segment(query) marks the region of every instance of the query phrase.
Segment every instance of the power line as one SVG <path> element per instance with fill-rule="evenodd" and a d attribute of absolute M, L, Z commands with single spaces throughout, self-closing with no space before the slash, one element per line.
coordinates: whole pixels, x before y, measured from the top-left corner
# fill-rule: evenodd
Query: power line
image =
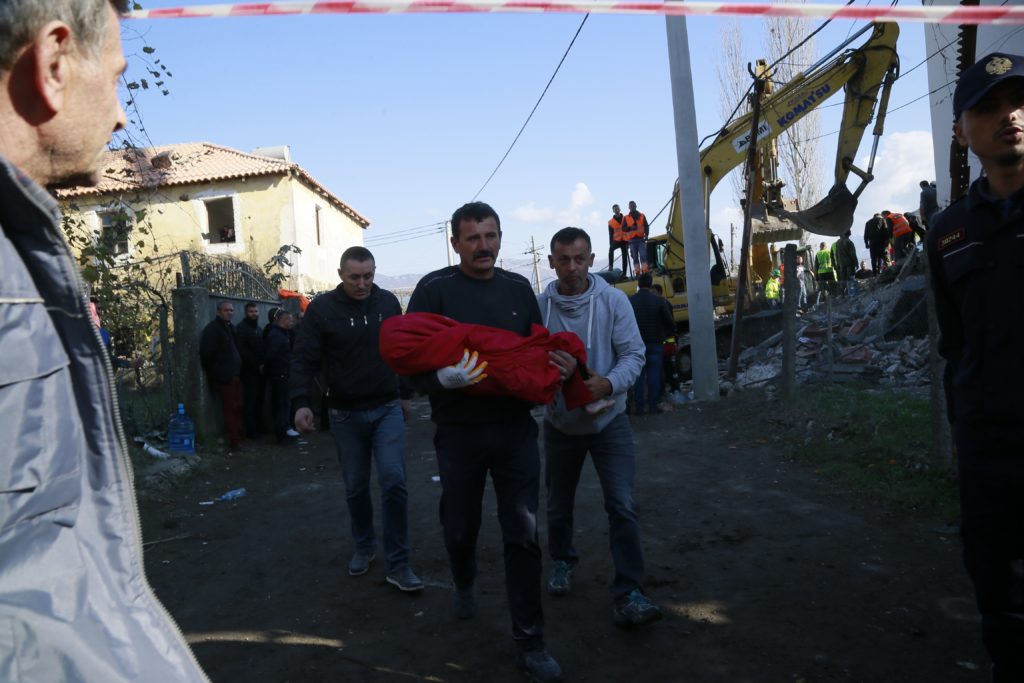
<path fill-rule="evenodd" d="M 589 12 L 583 18 L 573 37 L 536 103 L 517 134 L 497 165 L 477 192 L 473 196 L 472 201 L 476 200 L 496 174 L 512 150 L 536 111 L 547 92 L 574 44 L 589 16 Z"/>
<path fill-rule="evenodd" d="M 409 233 L 444 225 L 446 221 L 438 221 L 430 224 L 426 224 L 398 230 L 391 231 L 374 235 L 367 239 L 387 238 L 400 235 L 400 234 Z"/>

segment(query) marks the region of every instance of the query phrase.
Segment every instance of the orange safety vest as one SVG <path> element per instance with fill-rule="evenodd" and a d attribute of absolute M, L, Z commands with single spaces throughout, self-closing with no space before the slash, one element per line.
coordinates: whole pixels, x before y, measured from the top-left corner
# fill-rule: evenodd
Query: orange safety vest
<path fill-rule="evenodd" d="M 647 220 L 645 216 L 642 212 L 638 212 L 639 219 L 634 219 L 632 215 L 628 213 L 624 215 L 624 226 L 623 230 L 624 240 L 628 240 L 638 238 L 644 238 L 647 225 Z"/>
<path fill-rule="evenodd" d="M 912 230 L 907 219 L 903 214 L 897 213 L 890 213 L 889 218 L 893 223 L 893 237 L 899 237 L 911 232 Z"/>
<path fill-rule="evenodd" d="M 616 220 L 614 217 L 607 222 L 612 231 L 612 242 L 624 242 L 628 241 L 623 232 L 623 221 Z"/>

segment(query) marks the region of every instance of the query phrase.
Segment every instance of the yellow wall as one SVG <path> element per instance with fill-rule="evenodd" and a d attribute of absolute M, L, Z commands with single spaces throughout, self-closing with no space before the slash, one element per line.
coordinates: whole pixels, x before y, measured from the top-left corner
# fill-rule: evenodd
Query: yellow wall
<path fill-rule="evenodd" d="M 167 255 L 186 250 L 233 257 L 261 268 L 285 244 L 293 244 L 302 249 L 302 254 L 289 256 L 294 266 L 286 271 L 286 287 L 303 291 L 313 291 L 333 288 L 337 283 L 337 262 L 343 249 L 362 242 L 363 229 L 336 207 L 296 178 L 280 175 L 160 188 L 114 196 L 80 197 L 61 202 L 65 213 L 81 217 L 86 225 L 98 231 L 100 224 L 97 212 L 105 210 L 112 202 L 121 201 L 133 212 L 145 209 L 144 221 L 153 229 L 151 237 L 132 234 L 128 258 L 136 262 L 149 255 Z M 204 200 L 232 197 L 236 235 L 235 243 L 211 243 L 207 237 L 211 230 L 219 231 L 220 226 L 209 226 Z M 316 244 L 315 207 L 320 205 L 321 245 Z M 142 248 L 135 246 L 140 239 L 148 245 Z"/>

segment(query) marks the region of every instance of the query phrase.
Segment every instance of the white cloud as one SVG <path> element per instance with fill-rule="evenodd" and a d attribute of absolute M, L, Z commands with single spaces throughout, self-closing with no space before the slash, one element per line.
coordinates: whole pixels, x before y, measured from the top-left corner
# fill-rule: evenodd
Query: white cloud
<path fill-rule="evenodd" d="M 886 209 L 903 213 L 917 210 L 919 205 L 920 180 L 934 180 L 934 168 L 932 138 L 930 131 L 917 130 L 887 134 L 883 139 L 876 160 L 874 172 L 875 178 L 867 187 L 859 199 L 853 226 L 854 238 L 861 237 L 859 241 L 863 246 L 862 234 L 865 222 L 875 213 Z M 858 158 L 858 167 L 866 168 L 869 158 L 867 153 Z M 847 184 L 852 190 L 856 188 L 857 178 L 852 173 Z"/>
<path fill-rule="evenodd" d="M 526 205 L 513 209 L 511 215 L 518 220 L 528 223 L 546 223 L 550 222 L 554 214 L 553 210 L 549 208 L 537 208 L 534 203 L 531 202 Z"/>
<path fill-rule="evenodd" d="M 544 224 L 548 226 L 563 226 L 568 225 L 583 226 L 604 223 L 596 211 L 587 211 L 586 208 L 594 204 L 594 199 L 587 185 L 582 182 L 577 182 L 569 196 L 567 206 L 555 208 L 549 207 L 539 207 L 533 202 L 513 209 L 511 213 L 512 217 L 525 223 Z"/>

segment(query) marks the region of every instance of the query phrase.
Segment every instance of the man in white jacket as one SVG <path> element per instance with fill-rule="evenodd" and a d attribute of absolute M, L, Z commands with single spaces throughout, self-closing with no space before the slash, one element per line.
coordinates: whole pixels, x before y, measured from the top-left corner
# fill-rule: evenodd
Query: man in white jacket
<path fill-rule="evenodd" d="M 580 557 L 572 543 L 574 498 L 584 461 L 589 451 L 600 480 L 609 519 L 609 538 L 616 573 L 612 585 L 614 623 L 621 626 L 634 626 L 661 618 L 661 610 L 648 599 L 641 587 L 644 569 L 638 522 L 633 497 L 635 458 L 632 430 L 625 414 L 626 392 L 635 382 L 645 362 L 645 348 L 627 295 L 588 273 L 594 262 L 590 237 L 584 230 L 567 226 L 552 237 L 549 262 L 557 277 L 538 298 L 544 325 L 552 332 L 568 331 L 577 334 L 587 347 L 587 367 L 580 369 L 596 402 L 570 411 L 561 395 L 546 408 L 544 430 L 546 465 L 548 544 L 554 564 L 547 586 L 550 594 L 560 596 L 570 593 L 572 572 Z M 561 366 L 571 364 L 571 360 L 557 355 L 552 361 Z"/>

